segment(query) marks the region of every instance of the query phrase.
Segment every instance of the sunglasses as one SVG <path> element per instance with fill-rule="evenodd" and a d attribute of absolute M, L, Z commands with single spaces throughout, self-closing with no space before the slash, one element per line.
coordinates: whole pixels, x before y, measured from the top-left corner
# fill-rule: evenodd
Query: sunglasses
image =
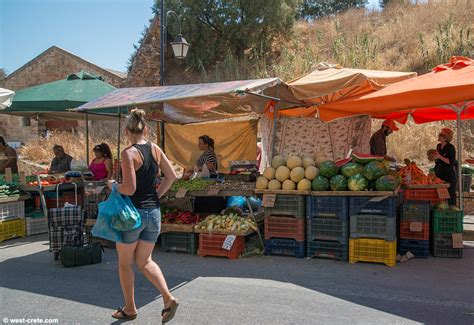
<path fill-rule="evenodd" d="M 438 136 L 445 137 L 447 137 L 443 134 L 439 134 Z"/>

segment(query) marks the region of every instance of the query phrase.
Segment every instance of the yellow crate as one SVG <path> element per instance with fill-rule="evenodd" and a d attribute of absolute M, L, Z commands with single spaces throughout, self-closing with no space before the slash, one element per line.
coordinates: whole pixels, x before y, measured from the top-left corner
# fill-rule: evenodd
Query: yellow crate
<path fill-rule="evenodd" d="M 2 242 L 8 239 L 9 239 L 17 237 L 26 237 L 26 234 L 25 223 L 24 219 L 16 219 L 12 220 L 0 222 L 0 242 Z"/>
<path fill-rule="evenodd" d="M 360 238 L 358 239 L 349 239 L 349 263 L 355 263 L 360 261 L 365 262 L 383 263 L 389 266 L 396 266 L 396 252 L 397 248 L 396 241 L 387 241 L 380 239 L 376 239 Z"/>

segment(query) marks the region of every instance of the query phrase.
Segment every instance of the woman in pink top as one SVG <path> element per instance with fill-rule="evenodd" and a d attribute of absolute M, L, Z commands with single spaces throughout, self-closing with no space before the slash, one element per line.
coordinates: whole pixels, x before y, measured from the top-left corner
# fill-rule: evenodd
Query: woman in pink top
<path fill-rule="evenodd" d="M 112 154 L 110 149 L 108 145 L 104 143 L 95 146 L 93 150 L 95 157 L 90 164 L 89 169 L 94 175 L 95 181 L 106 181 L 112 178 L 113 168 L 112 158 Z"/>

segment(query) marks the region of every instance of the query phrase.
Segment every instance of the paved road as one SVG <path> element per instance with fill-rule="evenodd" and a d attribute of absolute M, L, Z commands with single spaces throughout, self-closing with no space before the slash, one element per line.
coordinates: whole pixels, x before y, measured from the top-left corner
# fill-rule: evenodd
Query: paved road
<path fill-rule="evenodd" d="M 203 258 L 190 255 L 155 252 L 155 258 L 162 266 L 170 286 L 182 303 L 173 324 L 403 324 L 420 323 L 443 324 L 474 324 L 474 248 L 465 250 L 465 258 L 461 260 L 431 258 L 427 260 L 412 260 L 392 268 L 381 265 L 360 263 L 353 265 L 346 263 L 315 259 L 310 260 L 281 257 L 253 256 L 234 261 L 218 258 Z M 46 236 L 40 235 L 19 240 L 12 240 L 0 244 L 0 318 L 38 318 L 59 319 L 59 324 L 105 324 L 114 323 L 110 315 L 113 309 L 123 303 L 118 279 L 116 254 L 114 250 L 106 250 L 102 264 L 65 269 L 48 254 Z M 136 280 L 136 295 L 140 315 L 134 324 L 158 324 L 162 302 L 157 292 L 140 274 Z"/>

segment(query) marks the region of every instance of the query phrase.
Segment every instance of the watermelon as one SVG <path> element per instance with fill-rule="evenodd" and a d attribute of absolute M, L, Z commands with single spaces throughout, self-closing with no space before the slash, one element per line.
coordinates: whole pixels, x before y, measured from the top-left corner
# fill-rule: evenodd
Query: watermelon
<path fill-rule="evenodd" d="M 399 186 L 400 184 L 400 180 L 398 177 L 391 175 L 384 175 L 386 176 L 382 176 L 376 180 L 376 184 L 375 187 L 377 191 L 392 191 L 396 190 Z"/>
<path fill-rule="evenodd" d="M 361 165 L 357 163 L 355 163 L 351 162 L 353 163 L 349 163 L 342 167 L 341 172 L 345 177 L 350 177 L 357 174 L 363 173 L 364 167 Z"/>
<path fill-rule="evenodd" d="M 360 164 L 365 165 L 371 162 L 376 161 L 383 161 L 384 159 L 384 157 L 365 154 L 359 153 L 352 153 L 352 155 L 351 156 L 353 161 Z"/>
<path fill-rule="evenodd" d="M 375 180 L 382 176 L 386 175 L 387 171 L 383 162 L 378 161 L 374 161 L 369 163 L 364 167 L 363 175 L 369 180 Z"/>
<path fill-rule="evenodd" d="M 317 176 L 312 182 L 312 189 L 315 191 L 327 191 L 329 188 L 329 181 L 326 177 L 322 176 Z"/>
<path fill-rule="evenodd" d="M 349 177 L 348 182 L 348 186 L 351 191 L 364 191 L 367 189 L 368 185 L 368 180 L 360 173 L 359 173 Z"/>
<path fill-rule="evenodd" d="M 338 168 L 334 162 L 330 161 L 324 161 L 320 166 L 320 174 L 330 179 L 332 177 L 338 174 L 339 169 Z"/>
<path fill-rule="evenodd" d="M 340 175 L 334 175 L 330 180 L 330 186 L 331 190 L 336 191 L 342 191 L 347 190 L 347 180 L 344 176 Z"/>
<path fill-rule="evenodd" d="M 340 168 L 351 162 L 353 160 L 350 158 L 346 158 L 348 159 L 342 159 L 335 162 L 336 166 L 339 168 Z"/>

